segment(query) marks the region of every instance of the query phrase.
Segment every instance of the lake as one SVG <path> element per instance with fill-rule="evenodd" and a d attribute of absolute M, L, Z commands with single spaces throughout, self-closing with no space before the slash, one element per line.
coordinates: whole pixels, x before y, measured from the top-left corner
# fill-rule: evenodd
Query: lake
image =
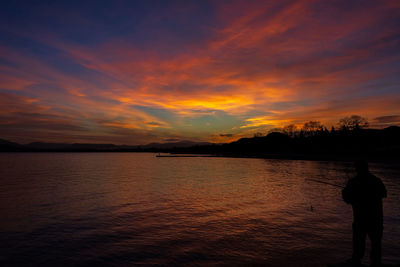
<path fill-rule="evenodd" d="M 152 153 L 0 153 L 0 266 L 78 266 L 187 265 L 194 266 L 213 265 L 321 266 L 351 258 L 351 235 L 352 212 L 351 207 L 342 201 L 340 188 L 304 180 L 310 178 L 342 185 L 354 174 L 352 163 L 342 162 L 231 158 L 157 158 Z M 388 198 L 384 200 L 384 212 L 383 263 L 400 264 L 400 165 L 392 163 L 370 163 L 371 172 L 382 179 L 388 189 Z M 367 254 L 364 262 L 370 262 Z"/>

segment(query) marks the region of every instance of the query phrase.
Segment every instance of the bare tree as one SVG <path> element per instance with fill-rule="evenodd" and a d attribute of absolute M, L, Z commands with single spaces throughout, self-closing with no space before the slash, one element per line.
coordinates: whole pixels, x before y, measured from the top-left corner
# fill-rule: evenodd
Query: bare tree
<path fill-rule="evenodd" d="M 362 117 L 358 115 L 352 115 L 349 117 L 345 117 L 341 119 L 340 118 L 339 124 L 338 122 L 340 128 L 343 130 L 353 130 L 358 129 L 367 128 L 369 124 L 366 118 Z"/>
<path fill-rule="evenodd" d="M 296 136 L 297 132 L 297 126 L 293 124 L 289 124 L 291 125 L 287 125 L 283 127 L 282 132 L 287 135 L 291 137 L 292 137 Z"/>
<path fill-rule="evenodd" d="M 305 123 L 304 124 L 302 130 L 306 136 L 312 136 L 321 131 L 325 128 L 324 127 L 319 121 L 310 121 Z"/>

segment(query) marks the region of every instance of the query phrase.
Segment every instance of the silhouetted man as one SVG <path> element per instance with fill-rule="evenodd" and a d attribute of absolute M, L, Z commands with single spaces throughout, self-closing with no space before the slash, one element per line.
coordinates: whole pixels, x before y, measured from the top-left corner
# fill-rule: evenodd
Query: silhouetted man
<path fill-rule="evenodd" d="M 355 164 L 357 175 L 348 181 L 348 183 L 342 192 L 343 200 L 347 203 L 352 205 L 353 211 L 353 252 L 352 261 L 355 266 L 360 265 L 365 252 L 365 241 L 367 234 L 371 241 L 371 260 L 372 266 L 381 266 L 381 243 L 383 228 L 383 216 L 382 199 L 387 197 L 387 192 L 385 187 L 381 180 L 369 172 L 368 167 L 368 163 L 365 161 L 357 161 Z"/>

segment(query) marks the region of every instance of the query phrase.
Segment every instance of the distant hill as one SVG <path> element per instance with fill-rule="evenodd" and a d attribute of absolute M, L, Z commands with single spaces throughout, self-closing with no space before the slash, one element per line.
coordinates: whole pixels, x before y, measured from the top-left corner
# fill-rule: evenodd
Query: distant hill
<path fill-rule="evenodd" d="M 78 152 L 85 151 L 104 152 L 121 151 L 156 152 L 160 152 L 173 149 L 182 148 L 186 148 L 196 146 L 200 146 L 211 145 L 211 143 L 205 142 L 181 141 L 177 142 L 157 143 L 152 143 L 145 145 L 131 146 L 125 145 L 103 144 L 98 144 L 76 143 L 72 144 L 66 143 L 56 143 L 38 142 L 34 142 L 24 145 L 12 142 L 0 138 L 0 151 L 6 152 L 13 151 L 31 151 L 36 152 L 55 151 Z"/>
<path fill-rule="evenodd" d="M 36 142 L 25 145 L 22 145 L 5 140 L 0 139 L 0 151 L 20 151 L 53 152 L 57 151 L 72 152 L 159 152 L 201 154 L 210 154 L 218 156 L 280 158 L 326 159 L 364 157 L 386 159 L 393 158 L 400 159 L 400 127 L 396 126 L 391 126 L 384 129 L 371 129 L 341 130 L 329 131 L 325 129 L 313 132 L 298 132 L 294 135 L 289 136 L 280 132 L 274 132 L 264 136 L 258 136 L 251 138 L 242 138 L 234 142 L 222 144 L 216 144 L 205 142 L 184 141 L 163 143 L 151 143 L 146 145 L 134 146 L 107 144 L 86 144 L 78 143 L 74 144 L 54 143 Z"/>
<path fill-rule="evenodd" d="M 34 150 L 63 150 L 67 151 L 94 150 L 111 150 L 116 149 L 119 147 L 117 145 L 111 144 L 94 144 L 76 143 L 72 144 L 64 143 L 52 143 L 38 142 L 34 142 L 26 145 L 25 146 Z"/>
<path fill-rule="evenodd" d="M 4 151 L 8 152 L 15 151 L 25 151 L 27 150 L 24 146 L 17 143 L 12 142 L 2 139 L 0 139 L 0 151 Z"/>
<path fill-rule="evenodd" d="M 283 133 L 278 132 L 274 132 L 264 136 L 259 136 L 251 138 L 242 138 L 236 141 L 230 143 L 219 145 L 209 145 L 185 148 L 178 148 L 173 150 L 174 153 L 188 153 L 211 154 L 222 156 L 245 157 L 279 158 L 330 159 L 341 159 L 361 157 L 380 159 L 400 159 L 400 127 L 396 126 L 391 126 L 384 129 L 371 129 L 341 130 L 331 131 L 325 130 L 317 131 L 310 133 L 299 132 L 294 136 L 289 136 Z"/>
<path fill-rule="evenodd" d="M 199 146 L 212 145 L 212 143 L 206 142 L 197 142 L 189 141 L 185 140 L 185 141 L 174 142 L 162 143 L 151 143 L 146 145 L 140 146 L 138 146 L 145 149 L 148 148 L 168 149 L 177 148 L 186 148 L 195 146 Z"/>

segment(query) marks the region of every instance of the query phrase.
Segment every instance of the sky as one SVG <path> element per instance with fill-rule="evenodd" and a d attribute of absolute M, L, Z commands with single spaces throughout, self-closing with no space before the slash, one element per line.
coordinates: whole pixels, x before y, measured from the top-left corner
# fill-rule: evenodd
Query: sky
<path fill-rule="evenodd" d="M 0 138 L 22 143 L 37 141 L 130 144 L 128 145 L 185 140 L 219 142 L 228 142 L 290 124 L 300 125 L 308 120 L 317 120 L 328 126 L 336 125 L 340 118 L 356 114 L 368 119 L 372 127 L 380 128 L 400 123 L 400 0 L 285 1 L 205 1 L 152 1 L 59 1 L 0 1 Z"/>

